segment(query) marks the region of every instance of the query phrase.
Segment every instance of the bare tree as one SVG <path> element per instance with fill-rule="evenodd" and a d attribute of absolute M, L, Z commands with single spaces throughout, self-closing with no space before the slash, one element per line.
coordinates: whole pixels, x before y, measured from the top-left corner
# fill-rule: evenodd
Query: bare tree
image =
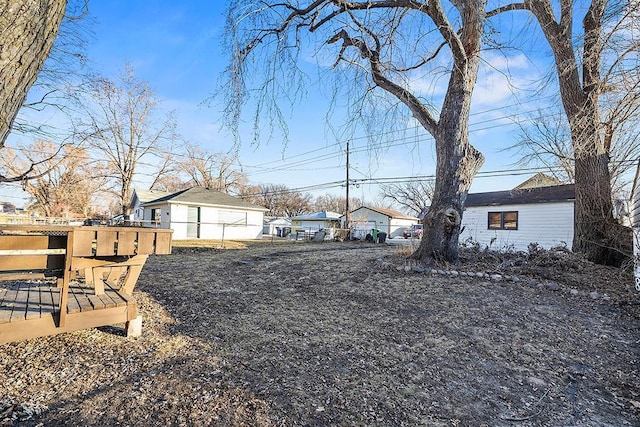
<path fill-rule="evenodd" d="M 176 124 L 172 116 L 159 117 L 160 101 L 145 81 L 139 81 L 134 75 L 133 70 L 128 64 L 116 83 L 106 78 L 99 78 L 94 81 L 89 91 L 80 98 L 79 106 L 83 113 L 76 125 L 76 133 L 78 140 L 95 150 L 103 156 L 110 171 L 109 176 L 114 184 L 113 193 L 120 202 L 123 215 L 128 216 L 131 210 L 129 206 L 134 178 L 139 171 L 143 159 L 150 159 L 155 155 L 162 157 L 161 153 L 170 151 L 172 142 L 176 139 L 175 130 Z M 144 165 L 152 169 L 157 169 L 158 165 Z"/>
<path fill-rule="evenodd" d="M 302 193 L 299 191 L 290 189 L 284 185 L 278 184 L 264 184 L 253 186 L 247 186 L 239 196 L 252 203 L 269 209 L 266 215 L 273 216 L 279 216 L 290 217 L 311 211 L 311 195 Z"/>
<path fill-rule="evenodd" d="M 394 184 L 385 184 L 380 187 L 380 192 L 383 200 L 391 201 L 393 205 L 402 209 L 416 216 L 423 212 L 428 207 L 431 205 L 431 199 L 434 189 L 434 182 L 421 180 Z"/>
<path fill-rule="evenodd" d="M 346 198 L 342 196 L 338 196 L 330 194 L 324 194 L 316 197 L 313 203 L 312 210 L 316 211 L 320 211 L 324 210 L 344 214 L 345 212 Z M 349 210 L 354 210 L 364 205 L 361 199 L 354 197 L 349 197 Z"/>
<path fill-rule="evenodd" d="M 576 200 L 573 251 L 584 253 L 592 261 L 604 264 L 618 264 L 622 260 L 615 237 L 621 235 L 613 214 L 611 195 L 610 153 L 613 133 L 617 130 L 609 120 L 601 121 L 603 111 L 600 107 L 601 96 L 607 90 L 609 72 L 637 66 L 637 53 L 640 48 L 640 42 L 632 37 L 622 47 L 617 43 L 613 43 L 616 31 L 637 22 L 638 2 L 620 2 L 604 0 L 592 0 L 582 9 L 583 4 L 570 0 L 561 0 L 559 9 L 555 9 L 550 0 L 526 0 L 510 7 L 529 10 L 537 21 L 553 52 L 562 103 L 569 125 L 575 165 Z M 582 37 L 575 39 L 574 24 L 582 10 Z M 630 85 L 637 89 L 637 82 Z M 614 47 L 613 52 L 606 50 Z"/>
<path fill-rule="evenodd" d="M 86 217 L 91 213 L 95 195 L 99 192 L 105 181 L 99 177 L 102 166 L 99 162 L 92 161 L 85 150 L 65 145 L 61 151 L 58 145 L 47 141 L 38 140 L 28 146 L 15 149 L 6 148 L 4 154 L 0 159 L 0 164 L 9 171 L 17 174 L 29 165 L 34 165 L 33 174 L 38 177 L 23 181 L 23 188 L 31 197 L 29 208 L 36 210 L 49 217 L 76 216 Z"/>
<path fill-rule="evenodd" d="M 229 126 L 237 132 L 242 109 L 252 88 L 257 91 L 256 130 L 261 128 L 259 119 L 266 115 L 272 131 L 275 122 L 282 124 L 284 115 L 278 107 L 281 99 L 298 99 L 304 87 L 299 80 L 305 76 L 299 60 L 307 48 L 325 63 L 328 56 L 333 57 L 335 73 L 351 79 L 339 88 L 353 91 L 347 121 L 351 122 L 359 118 L 369 126 L 398 123 L 393 111 L 411 114 L 434 138 L 437 156 L 435 185 L 430 212 L 425 219 L 426 232 L 419 248 L 413 256 L 421 260 L 440 259 L 455 262 L 458 258 L 458 239 L 464 203 L 473 178 L 483 163 L 483 156 L 469 143 L 468 126 L 470 102 L 478 72 L 483 31 L 487 17 L 509 10 L 505 7 L 485 12 L 485 1 L 451 1 L 452 8 L 445 10 L 440 0 L 422 1 L 413 0 L 365 1 L 319 0 L 300 5 L 292 1 L 281 2 L 244 0 L 235 2 L 230 6 L 228 23 L 229 49 L 233 57 L 227 72 L 231 80 L 226 84 L 228 104 L 226 112 Z M 445 94 L 424 93 L 412 87 L 412 80 L 427 78 L 434 89 L 445 76 L 449 76 Z"/>
<path fill-rule="evenodd" d="M 183 160 L 177 162 L 176 172 L 180 173 L 189 179 L 185 182 L 190 186 L 198 186 L 215 190 L 231 194 L 239 194 L 242 189 L 246 186 L 247 182 L 246 174 L 242 172 L 238 166 L 238 161 L 237 156 L 223 153 L 213 153 L 207 152 L 191 144 L 186 144 L 185 149 L 185 155 Z"/>

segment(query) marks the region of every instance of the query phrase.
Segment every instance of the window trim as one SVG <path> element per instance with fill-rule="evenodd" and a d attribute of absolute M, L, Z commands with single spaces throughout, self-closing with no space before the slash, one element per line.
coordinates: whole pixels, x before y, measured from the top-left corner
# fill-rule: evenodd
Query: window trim
<path fill-rule="evenodd" d="M 506 230 L 510 231 L 514 230 L 518 230 L 519 226 L 519 211 L 489 211 L 487 218 L 487 230 Z M 515 214 L 515 227 L 507 226 L 506 223 L 507 223 L 506 218 L 508 214 Z M 498 213 L 500 216 L 500 225 L 492 226 L 492 222 L 491 219 L 492 215 L 497 215 Z M 513 222 L 512 220 L 508 222 Z"/>

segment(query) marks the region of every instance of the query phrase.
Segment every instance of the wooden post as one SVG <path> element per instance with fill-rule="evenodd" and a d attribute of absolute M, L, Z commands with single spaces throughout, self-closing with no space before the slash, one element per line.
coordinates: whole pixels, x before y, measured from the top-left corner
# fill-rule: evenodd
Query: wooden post
<path fill-rule="evenodd" d="M 64 327 L 67 311 L 67 303 L 68 299 L 69 283 L 72 271 L 73 245 L 74 233 L 72 229 L 67 232 L 66 252 L 65 259 L 65 265 L 63 274 L 62 285 L 60 292 L 60 301 L 59 310 L 58 327 Z"/>

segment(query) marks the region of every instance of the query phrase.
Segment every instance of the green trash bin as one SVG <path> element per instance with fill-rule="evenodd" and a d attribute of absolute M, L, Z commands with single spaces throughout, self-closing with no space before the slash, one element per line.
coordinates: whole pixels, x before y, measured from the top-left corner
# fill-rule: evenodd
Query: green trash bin
<path fill-rule="evenodd" d="M 371 231 L 372 241 L 375 243 L 379 242 L 378 241 L 378 235 L 380 231 L 381 230 L 376 229 L 372 229 Z"/>

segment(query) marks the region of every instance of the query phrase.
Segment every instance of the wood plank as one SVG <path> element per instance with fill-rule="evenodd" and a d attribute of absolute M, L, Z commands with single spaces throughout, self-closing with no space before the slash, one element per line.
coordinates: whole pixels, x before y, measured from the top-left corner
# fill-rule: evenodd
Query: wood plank
<path fill-rule="evenodd" d="M 93 307 L 89 299 L 87 294 L 85 293 L 83 288 L 79 287 L 74 287 L 74 293 L 79 306 L 81 312 L 93 310 Z"/>
<path fill-rule="evenodd" d="M 72 273 L 75 277 L 75 272 L 72 272 L 71 266 L 74 255 L 74 237 L 77 237 L 73 228 L 68 233 L 66 243 L 65 241 L 67 251 L 65 256 L 63 276 L 61 281 L 57 281 L 60 288 L 60 297 L 58 319 L 58 327 L 64 327 L 66 321 L 66 317 L 68 312 L 67 308 L 68 294 Z M 77 230 L 80 236 L 82 236 L 83 230 Z"/>
<path fill-rule="evenodd" d="M 146 231 L 138 231 L 137 250 L 137 254 L 152 254 L 154 249 L 155 237 L 155 233 Z"/>
<path fill-rule="evenodd" d="M 47 268 L 49 263 L 48 256 L 46 255 L 27 255 L 23 256 L 6 256 L 0 257 L 0 271 L 15 271 L 22 270 L 26 271 L 43 270 Z"/>
<path fill-rule="evenodd" d="M 97 241 L 96 250 L 96 256 L 114 256 L 116 252 L 115 250 L 117 239 L 117 232 L 110 230 L 99 230 L 96 237 Z"/>
<path fill-rule="evenodd" d="M 20 282 L 13 305 L 13 310 L 11 315 L 10 322 L 14 322 L 24 320 L 26 317 L 28 302 L 29 284 Z"/>
<path fill-rule="evenodd" d="M 12 273 L 0 273 L 0 279 L 5 281 L 10 280 L 16 280 L 37 279 L 41 279 L 41 280 L 46 278 L 45 273 L 20 272 L 16 272 Z"/>
<path fill-rule="evenodd" d="M 135 231 L 119 231 L 118 234 L 118 238 L 117 255 L 123 256 L 126 255 L 135 255 L 137 250 L 136 246 L 136 242 L 138 233 Z"/>
<path fill-rule="evenodd" d="M 105 291 L 106 292 L 100 295 L 95 295 L 95 297 L 100 299 L 105 308 L 117 307 L 119 301 L 115 300 L 114 299 L 109 293 Z"/>
<path fill-rule="evenodd" d="M 54 309 L 54 313 L 59 312 L 61 307 L 60 304 L 61 300 L 60 291 L 61 288 L 57 287 L 51 287 L 51 292 L 53 303 Z M 65 307 L 65 312 L 67 311 Z"/>
<path fill-rule="evenodd" d="M 0 308 L 0 323 L 9 323 L 10 321 L 13 310 L 15 300 L 17 296 L 19 285 L 13 285 L 7 289 Z"/>
<path fill-rule="evenodd" d="M 0 253 L 6 250 L 18 250 L 22 249 L 26 250 L 31 249 L 39 249 L 48 248 L 49 242 L 49 237 L 45 235 L 0 235 Z"/>
<path fill-rule="evenodd" d="M 73 252 L 74 256 L 79 257 L 84 257 L 82 256 L 90 257 L 94 255 L 93 243 L 96 237 L 96 231 L 91 229 L 79 229 L 73 231 Z"/>
<path fill-rule="evenodd" d="M 23 255 L 21 256 L 36 255 L 64 255 L 66 252 L 66 250 L 62 248 L 46 249 L 0 249 L 0 256 Z"/>
<path fill-rule="evenodd" d="M 109 296 L 113 300 L 115 305 L 124 305 L 128 304 L 132 301 L 135 301 L 134 297 L 133 297 L 122 292 L 116 287 L 113 287 L 107 283 L 107 287 L 105 289 L 105 295 Z"/>
<path fill-rule="evenodd" d="M 118 263 L 109 266 L 108 273 L 106 281 L 114 285 L 114 286 L 118 286 L 121 282 L 122 277 L 126 274 L 128 269 L 127 265 L 122 263 Z"/>
<path fill-rule="evenodd" d="M 171 245 L 172 233 L 168 232 L 157 232 L 156 234 L 155 254 L 171 254 Z"/>
<path fill-rule="evenodd" d="M 67 306 L 66 312 L 69 314 L 73 313 L 77 313 L 81 311 L 80 307 L 80 303 L 76 295 L 77 292 L 82 292 L 75 287 L 70 287 L 67 294 L 68 296 L 66 307 Z"/>
<path fill-rule="evenodd" d="M 28 286 L 28 293 L 27 306 L 26 310 L 25 319 L 40 317 L 40 313 L 41 297 L 40 295 L 41 291 L 41 287 L 37 284 L 32 284 Z"/>
<path fill-rule="evenodd" d="M 92 283 L 94 287 L 94 292 L 97 296 L 104 293 L 104 287 L 105 283 L 104 278 L 104 267 L 94 267 L 92 270 L 92 277 L 93 275 Z"/>
<path fill-rule="evenodd" d="M 54 316 L 46 316 L 21 322 L 0 324 L 0 344 L 39 337 L 53 335 L 84 329 L 127 322 L 136 317 L 131 317 L 135 311 L 137 317 L 137 307 L 127 306 L 122 306 L 101 310 L 96 310 L 88 312 L 69 314 L 63 327 L 57 327 L 55 323 Z"/>
<path fill-rule="evenodd" d="M 51 314 L 55 312 L 54 293 L 53 295 L 52 289 L 57 289 L 50 286 L 42 286 L 40 292 L 40 315 L 41 317 L 45 315 Z"/>
<path fill-rule="evenodd" d="M 88 286 L 78 285 L 74 287 L 74 291 L 77 292 L 77 295 L 81 294 L 84 295 L 80 298 L 78 298 L 80 301 L 80 307 L 81 311 L 86 311 L 106 308 L 104 304 L 101 299 L 94 294 L 94 288 Z M 86 303 L 88 300 L 88 306 Z"/>

